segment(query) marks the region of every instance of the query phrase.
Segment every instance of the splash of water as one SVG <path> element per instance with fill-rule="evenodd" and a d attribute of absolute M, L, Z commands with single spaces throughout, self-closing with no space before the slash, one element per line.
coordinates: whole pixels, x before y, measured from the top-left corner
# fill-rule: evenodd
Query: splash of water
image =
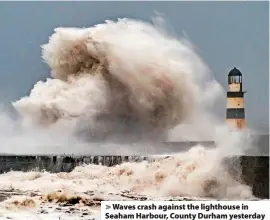
<path fill-rule="evenodd" d="M 99 24 L 94 27 L 82 29 L 70 28 L 57 28 L 50 38 L 49 43 L 42 46 L 42 55 L 45 62 L 50 66 L 52 77 L 45 82 L 38 82 L 34 87 L 28 97 L 24 97 L 13 105 L 23 118 L 24 122 L 34 124 L 50 126 L 57 126 L 75 128 L 79 132 L 87 131 L 87 135 L 93 139 L 99 137 L 103 138 L 113 133 L 124 134 L 143 134 L 148 138 L 152 135 L 155 139 L 177 125 L 186 122 L 190 123 L 195 116 L 199 119 L 198 114 L 203 115 L 207 114 L 201 107 L 207 105 L 223 93 L 219 84 L 214 80 L 209 80 L 210 73 L 206 65 L 196 53 L 192 44 L 185 39 L 179 40 L 171 37 L 160 31 L 150 24 L 128 19 L 120 19 L 116 22 L 108 21 L 104 24 Z"/>

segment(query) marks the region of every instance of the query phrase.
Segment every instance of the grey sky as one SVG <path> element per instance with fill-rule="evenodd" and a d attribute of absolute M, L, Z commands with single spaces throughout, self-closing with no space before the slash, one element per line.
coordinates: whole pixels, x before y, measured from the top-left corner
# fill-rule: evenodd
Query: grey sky
<path fill-rule="evenodd" d="M 228 71 L 235 66 L 242 71 L 244 79 L 244 87 L 248 92 L 246 96 L 246 114 L 248 126 L 267 131 L 268 127 L 269 97 L 268 37 L 269 20 L 268 13 L 268 2 L 245 2 L 0 2 L 0 96 L 2 102 L 9 102 L 28 94 L 30 90 L 36 82 L 49 76 L 49 69 L 40 59 L 41 52 L 40 45 L 46 43 L 54 28 L 60 26 L 66 26 L 87 27 L 102 22 L 107 19 L 113 19 L 127 17 L 149 21 L 155 10 L 164 13 L 168 19 L 176 34 L 180 36 L 184 30 L 199 50 L 200 54 L 212 71 L 216 79 L 226 88 Z"/>

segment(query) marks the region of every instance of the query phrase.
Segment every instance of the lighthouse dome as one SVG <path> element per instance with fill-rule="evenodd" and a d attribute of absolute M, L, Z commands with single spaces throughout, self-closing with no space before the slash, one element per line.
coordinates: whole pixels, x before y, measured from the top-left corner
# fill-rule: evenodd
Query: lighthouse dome
<path fill-rule="evenodd" d="M 229 76 L 242 76 L 242 73 L 235 67 L 229 72 Z"/>

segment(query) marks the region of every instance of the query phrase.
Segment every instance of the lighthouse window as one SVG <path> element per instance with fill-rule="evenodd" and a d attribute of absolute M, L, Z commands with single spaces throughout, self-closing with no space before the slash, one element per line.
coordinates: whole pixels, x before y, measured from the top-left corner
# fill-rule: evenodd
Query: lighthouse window
<path fill-rule="evenodd" d="M 229 79 L 229 83 L 236 83 L 236 80 L 234 76 L 231 76 Z"/>
<path fill-rule="evenodd" d="M 229 83 L 241 83 L 241 80 L 242 82 L 241 76 L 231 76 L 229 79 Z"/>

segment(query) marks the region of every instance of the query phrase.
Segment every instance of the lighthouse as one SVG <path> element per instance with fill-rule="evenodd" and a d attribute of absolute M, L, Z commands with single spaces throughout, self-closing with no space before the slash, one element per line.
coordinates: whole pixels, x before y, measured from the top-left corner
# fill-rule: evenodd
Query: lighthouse
<path fill-rule="evenodd" d="M 238 69 L 234 67 L 229 73 L 228 76 L 228 83 L 227 102 L 226 119 L 229 126 L 239 129 L 242 129 L 246 127 L 245 117 L 244 96 L 245 92 L 242 89 L 242 74 Z"/>

